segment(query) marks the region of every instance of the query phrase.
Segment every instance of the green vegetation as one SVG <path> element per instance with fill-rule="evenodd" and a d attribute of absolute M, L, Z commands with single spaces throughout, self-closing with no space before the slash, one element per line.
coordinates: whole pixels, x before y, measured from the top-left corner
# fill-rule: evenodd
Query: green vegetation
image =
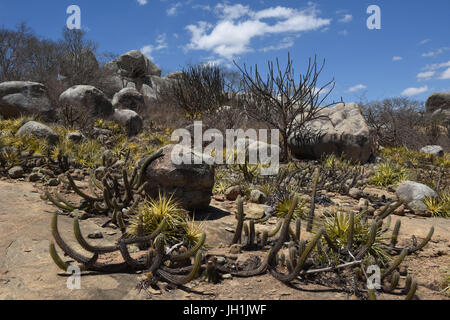
<path fill-rule="evenodd" d="M 407 168 L 398 163 L 391 162 L 385 162 L 378 164 L 374 174 L 371 180 L 371 183 L 377 186 L 385 187 L 398 185 L 409 178 L 409 173 Z"/>

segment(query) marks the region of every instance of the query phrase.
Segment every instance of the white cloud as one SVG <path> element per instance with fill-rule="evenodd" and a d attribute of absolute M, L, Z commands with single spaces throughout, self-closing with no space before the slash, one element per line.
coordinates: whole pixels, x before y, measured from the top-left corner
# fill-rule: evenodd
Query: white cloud
<path fill-rule="evenodd" d="M 353 20 L 353 16 L 350 14 L 345 14 L 339 21 L 339 22 L 346 23 L 347 23 Z"/>
<path fill-rule="evenodd" d="M 318 17 L 319 11 L 310 3 L 308 8 L 301 10 L 278 6 L 258 11 L 253 11 L 249 6 L 245 6 L 241 4 L 230 5 L 226 4 L 218 4 L 214 10 L 219 19 L 214 25 L 201 21 L 196 24 L 187 25 L 186 28 L 191 34 L 190 42 L 186 48 L 193 50 L 202 50 L 211 51 L 216 54 L 227 59 L 232 59 L 236 55 L 242 54 L 253 50 L 251 46 L 251 42 L 253 38 L 268 35 L 274 35 L 286 33 L 296 33 L 317 30 L 330 24 L 331 19 L 325 19 Z M 271 18 L 271 23 L 265 20 Z"/>
<path fill-rule="evenodd" d="M 155 44 L 151 45 L 147 45 L 141 48 L 140 51 L 150 59 L 153 59 L 153 55 L 152 57 L 153 52 L 158 51 L 159 51 L 168 47 L 166 40 L 166 34 L 164 33 L 159 35 L 155 41 Z"/>
<path fill-rule="evenodd" d="M 428 86 L 422 86 L 424 87 L 416 88 L 408 88 L 404 90 L 401 94 L 404 96 L 413 96 L 424 93 L 428 91 L 430 91 L 429 90 Z"/>
<path fill-rule="evenodd" d="M 439 78 L 441 80 L 446 80 L 450 79 L 450 66 L 449 68 L 445 70 Z"/>
<path fill-rule="evenodd" d="M 418 74 L 417 75 L 417 79 L 420 80 L 428 80 L 432 78 L 435 74 L 437 72 L 433 71 L 424 71 L 426 72 L 422 72 Z"/>
<path fill-rule="evenodd" d="M 362 84 L 357 84 L 359 85 L 356 85 L 352 87 L 347 90 L 348 93 L 353 93 L 367 88 L 368 87 Z"/>
<path fill-rule="evenodd" d="M 419 43 L 422 45 L 423 45 L 431 41 L 431 39 L 426 39 L 424 40 L 423 40 Z"/>
<path fill-rule="evenodd" d="M 440 48 L 434 51 L 430 51 L 426 53 L 423 53 L 422 56 L 425 57 L 431 57 L 439 55 L 450 49 L 450 48 L 446 47 L 442 48 Z"/>
<path fill-rule="evenodd" d="M 347 30 L 343 30 L 337 33 L 340 35 L 345 36 L 349 35 L 348 34 L 348 31 Z"/>
<path fill-rule="evenodd" d="M 282 40 L 279 44 L 275 45 L 270 45 L 259 50 L 265 52 L 269 51 L 285 49 L 289 48 L 293 46 L 295 42 L 293 38 L 291 37 L 287 37 L 283 39 Z"/>
<path fill-rule="evenodd" d="M 391 59 L 394 61 L 399 61 L 403 60 L 403 57 L 397 56 L 395 56 Z"/>
<path fill-rule="evenodd" d="M 173 16 L 177 15 L 177 11 L 182 5 L 182 3 L 180 2 L 178 2 L 176 3 L 166 11 L 167 15 L 169 16 Z"/>
<path fill-rule="evenodd" d="M 424 69 L 425 70 L 437 70 L 443 68 L 450 67 L 450 61 L 446 62 L 437 64 L 426 65 Z"/>
<path fill-rule="evenodd" d="M 146 0 L 137 0 L 137 2 L 141 5 L 146 5 L 148 1 Z"/>

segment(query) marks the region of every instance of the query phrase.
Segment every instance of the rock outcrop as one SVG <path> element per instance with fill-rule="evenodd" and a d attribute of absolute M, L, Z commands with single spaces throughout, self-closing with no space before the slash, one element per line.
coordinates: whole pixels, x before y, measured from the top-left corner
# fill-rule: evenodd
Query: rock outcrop
<path fill-rule="evenodd" d="M 340 155 L 342 154 L 349 159 L 363 163 L 367 162 L 371 156 L 373 151 L 373 142 L 370 136 L 370 130 L 362 114 L 360 107 L 355 103 L 341 103 L 334 107 L 323 109 L 320 113 L 321 119 L 314 120 L 307 124 L 307 129 L 316 133 L 315 138 L 311 139 L 301 139 L 299 134 L 295 134 L 289 138 L 289 147 L 295 156 L 301 158 L 313 158 L 318 159 L 325 155 L 332 154 Z"/>
<path fill-rule="evenodd" d="M 60 103 L 71 107 L 78 108 L 80 112 L 85 112 L 93 117 L 104 118 L 111 116 L 114 112 L 113 106 L 104 93 L 100 90 L 92 86 L 86 85 L 77 85 L 68 89 L 61 94 L 59 98 Z"/>
<path fill-rule="evenodd" d="M 146 188 L 146 193 L 151 197 L 158 197 L 159 192 L 176 197 L 186 210 L 206 209 L 210 203 L 212 195 L 212 189 L 214 185 L 214 167 L 206 164 L 195 164 L 183 163 L 179 164 L 172 162 L 172 152 L 176 153 L 174 149 L 176 145 L 168 145 L 162 149 L 164 156 L 153 162 L 146 170 L 144 180 L 149 182 Z M 181 151 L 192 159 L 202 156 L 190 149 L 184 148 Z"/>
<path fill-rule="evenodd" d="M 42 84 L 34 82 L 22 81 L 12 81 L 0 83 L 0 115 L 5 118 L 16 118 L 25 115 L 36 115 L 41 117 L 46 120 L 52 118 L 54 110 L 47 95 L 47 88 Z"/>
<path fill-rule="evenodd" d="M 426 212 L 427 208 L 423 201 L 426 197 L 437 197 L 436 192 L 427 186 L 423 184 L 411 181 L 406 181 L 396 188 L 396 194 L 399 200 L 406 205 L 413 211 L 417 214 L 422 214 Z"/>
<path fill-rule="evenodd" d="M 57 144 L 59 140 L 59 138 L 58 134 L 49 127 L 41 123 L 34 121 L 30 121 L 26 123 L 18 130 L 19 131 L 15 134 L 18 136 L 33 136 L 39 138 L 45 139 L 51 144 Z"/>
<path fill-rule="evenodd" d="M 145 111 L 145 105 L 144 96 L 139 92 L 135 89 L 131 88 L 125 88 L 120 91 L 114 95 L 112 102 L 113 107 L 117 109 L 127 109 L 135 111 L 139 113 Z"/>
<path fill-rule="evenodd" d="M 115 109 L 115 111 L 112 117 L 113 121 L 114 121 L 124 128 L 129 136 L 134 136 L 142 132 L 143 124 L 143 120 L 135 111 L 131 110 L 123 109 L 124 110 L 119 109 Z"/>

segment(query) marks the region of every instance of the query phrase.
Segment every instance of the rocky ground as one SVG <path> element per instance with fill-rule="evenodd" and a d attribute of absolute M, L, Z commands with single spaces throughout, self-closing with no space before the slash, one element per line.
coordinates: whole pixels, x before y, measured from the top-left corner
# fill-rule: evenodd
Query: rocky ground
<path fill-rule="evenodd" d="M 311 281 L 305 282 L 295 282 L 290 286 L 285 285 L 268 274 L 246 279 L 226 277 L 219 284 L 213 285 L 198 279 L 181 288 L 173 288 L 161 283 L 158 287 L 139 292 L 136 288 L 140 274 L 102 274 L 88 273 L 81 276 L 81 290 L 68 290 L 66 284 L 68 277 L 60 272 L 49 256 L 48 247 L 51 239 L 50 222 L 55 207 L 40 199 L 40 186 L 21 181 L 1 180 L 0 188 L 0 299 L 142 299 L 165 300 L 176 299 L 195 300 L 199 299 L 252 300 L 337 300 L 346 300 L 356 298 L 340 286 L 338 277 L 330 274 L 330 279 L 323 283 Z M 407 271 L 417 279 L 419 285 L 417 296 L 423 300 L 435 300 L 450 299 L 440 293 L 445 273 L 444 267 L 450 266 L 450 219 L 426 218 L 406 214 L 405 216 L 393 216 L 392 227 L 397 219 L 401 220 L 400 246 L 414 234 L 419 238 L 424 238 L 431 226 L 435 226 L 435 234 L 432 240 L 423 251 L 406 259 Z M 231 254 L 227 245 L 231 240 L 236 221 L 234 215 L 235 203 L 216 197 L 207 211 L 196 215 L 196 220 L 204 221 L 210 252 L 221 254 L 239 260 L 245 260 L 252 254 L 262 256 L 263 252 Z M 94 244 L 112 244 L 120 236 L 120 231 L 109 228 L 101 229 L 106 218 L 92 218 L 81 222 L 81 227 L 85 236 L 101 231 L 103 239 L 89 240 Z M 60 216 L 59 223 L 60 232 L 72 246 L 79 248 L 73 235 L 72 218 L 67 216 Z M 359 202 L 353 198 L 328 194 L 338 206 L 351 210 Z M 245 203 L 245 213 L 250 216 L 261 216 L 263 209 L 260 205 Z M 262 228 L 272 228 L 277 223 L 270 219 Z M 395 197 L 388 192 L 370 188 L 366 192 L 384 192 L 388 196 Z M 403 297 L 383 295 L 383 299 L 403 299 Z M 316 213 L 320 214 L 325 209 L 319 205 Z"/>

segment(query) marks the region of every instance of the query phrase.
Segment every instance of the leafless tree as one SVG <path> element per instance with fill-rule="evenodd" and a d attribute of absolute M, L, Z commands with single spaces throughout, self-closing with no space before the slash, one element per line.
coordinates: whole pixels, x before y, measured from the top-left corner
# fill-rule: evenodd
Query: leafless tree
<path fill-rule="evenodd" d="M 271 127 L 279 130 L 282 138 L 282 158 L 286 161 L 291 158 L 288 143 L 290 138 L 307 131 L 307 123 L 322 118 L 321 111 L 325 108 L 333 106 L 337 102 L 325 103 L 335 86 L 334 79 L 322 86 L 318 85 L 319 77 L 325 65 L 325 59 L 320 66 L 317 62 L 317 57 L 310 59 L 305 73 L 297 77 L 294 71 L 293 63 L 288 52 L 288 60 L 285 67 L 281 67 L 277 57 L 275 64 L 269 60 L 267 76 L 263 78 L 256 65 L 254 69 L 247 69 L 246 64 L 242 68 L 235 62 L 235 64 L 242 74 L 243 94 L 240 95 L 240 100 L 246 113 L 250 118 L 266 123 Z"/>
<path fill-rule="evenodd" d="M 379 145 L 384 146 L 404 146 L 410 148 L 416 148 L 425 143 L 425 136 L 423 130 L 426 121 L 423 112 L 423 103 L 403 97 L 398 98 L 391 98 L 368 103 L 362 106 L 363 114 L 372 130 L 372 132 Z"/>
<path fill-rule="evenodd" d="M 32 31 L 24 22 L 18 25 L 16 30 L 11 30 L 4 28 L 0 28 L 0 82 L 6 81 L 23 80 L 26 74 L 28 58 L 27 54 L 29 43 L 35 37 Z"/>
<path fill-rule="evenodd" d="M 167 86 L 158 90 L 159 99 L 167 103 L 177 106 L 182 110 L 192 119 L 200 119 L 206 114 L 211 114 L 214 110 L 218 110 L 225 105 L 228 99 L 225 93 L 227 86 L 225 76 L 220 67 L 209 64 L 200 64 L 196 65 L 189 65 L 184 69 L 177 80 L 173 81 Z"/>

